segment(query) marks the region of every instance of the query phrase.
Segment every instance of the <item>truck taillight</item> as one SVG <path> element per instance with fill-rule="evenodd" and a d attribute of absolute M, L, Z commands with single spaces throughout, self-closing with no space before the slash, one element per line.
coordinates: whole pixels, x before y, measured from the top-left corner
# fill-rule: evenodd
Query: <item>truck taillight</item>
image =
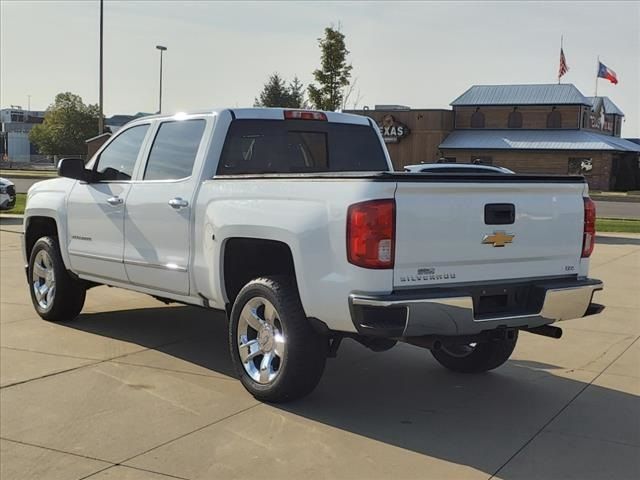
<path fill-rule="evenodd" d="M 596 210 L 595 203 L 590 198 L 586 197 L 584 199 L 584 225 L 583 236 L 582 257 L 587 258 L 590 256 L 594 248 L 596 229 Z"/>
<path fill-rule="evenodd" d="M 363 202 L 351 205 L 348 210 L 347 219 L 347 256 L 350 263 L 364 268 L 377 269 L 388 269 L 394 267 L 395 239 L 395 199 L 383 199 Z"/>
<path fill-rule="evenodd" d="M 327 121 L 327 117 L 325 113 L 316 111 L 298 110 L 284 110 L 284 119 L 309 120 L 314 120 Z"/>

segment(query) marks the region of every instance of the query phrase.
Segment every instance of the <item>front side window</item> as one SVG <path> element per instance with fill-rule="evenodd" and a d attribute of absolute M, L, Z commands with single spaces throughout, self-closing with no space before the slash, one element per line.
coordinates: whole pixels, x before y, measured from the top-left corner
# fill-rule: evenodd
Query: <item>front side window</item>
<path fill-rule="evenodd" d="M 116 137 L 101 153 L 97 161 L 94 179 L 98 181 L 130 181 L 137 157 L 149 127 L 147 124 L 131 127 Z"/>
<path fill-rule="evenodd" d="M 155 137 L 148 159 L 144 175 L 144 180 L 171 180 L 186 178 L 191 176 L 197 153 L 205 126 L 205 119 L 174 121 L 162 123 Z"/>

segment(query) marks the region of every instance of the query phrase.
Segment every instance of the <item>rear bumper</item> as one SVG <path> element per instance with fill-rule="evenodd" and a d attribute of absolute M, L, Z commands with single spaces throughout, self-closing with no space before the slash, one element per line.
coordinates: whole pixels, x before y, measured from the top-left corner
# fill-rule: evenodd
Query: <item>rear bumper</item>
<path fill-rule="evenodd" d="M 501 328 L 531 328 L 552 323 L 556 321 L 584 317 L 589 309 L 594 292 L 603 289 L 603 283 L 596 279 L 562 279 L 555 280 L 501 283 L 455 287 L 441 287 L 397 292 L 387 295 L 350 294 L 350 307 L 352 319 L 358 332 L 363 335 L 394 338 L 430 335 L 457 336 L 478 334 L 483 331 Z"/>

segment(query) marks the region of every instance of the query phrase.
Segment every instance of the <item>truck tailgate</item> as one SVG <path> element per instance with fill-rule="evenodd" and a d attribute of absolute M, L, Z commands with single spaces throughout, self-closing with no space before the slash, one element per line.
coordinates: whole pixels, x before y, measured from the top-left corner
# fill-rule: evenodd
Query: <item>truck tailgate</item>
<path fill-rule="evenodd" d="M 582 246 L 584 214 L 583 193 L 586 188 L 583 182 L 565 183 L 508 181 L 465 182 L 410 181 L 406 179 L 397 183 L 396 196 L 396 243 L 394 275 L 394 287 L 414 287 L 438 284 L 570 275 L 578 273 Z M 513 209 L 513 220 L 509 218 Z"/>

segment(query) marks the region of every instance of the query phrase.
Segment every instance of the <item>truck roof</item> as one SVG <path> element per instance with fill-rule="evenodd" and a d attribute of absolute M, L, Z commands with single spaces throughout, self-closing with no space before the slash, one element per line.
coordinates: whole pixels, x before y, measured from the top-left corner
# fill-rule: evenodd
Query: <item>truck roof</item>
<path fill-rule="evenodd" d="M 152 119 L 179 119 L 192 116 L 212 115 L 218 115 L 226 111 L 230 112 L 236 119 L 277 120 L 284 120 L 284 111 L 299 111 L 320 112 L 325 114 L 329 122 L 353 124 L 368 126 L 373 126 L 369 118 L 364 116 L 346 113 L 326 111 L 283 108 L 212 108 L 185 112 L 179 112 L 168 114 L 158 114 L 138 118 L 129 123 L 133 124 L 142 121 Z"/>

